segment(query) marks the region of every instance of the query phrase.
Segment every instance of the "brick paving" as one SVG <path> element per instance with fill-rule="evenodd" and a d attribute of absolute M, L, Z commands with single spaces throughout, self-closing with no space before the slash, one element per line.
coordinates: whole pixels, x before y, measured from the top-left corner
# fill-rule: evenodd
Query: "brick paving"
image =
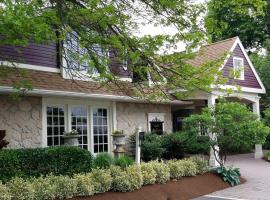
<path fill-rule="evenodd" d="M 241 185 L 212 193 L 208 196 L 198 198 L 198 200 L 203 200 L 210 199 L 208 200 L 221 199 L 229 199 L 262 200 L 270 200 L 270 162 L 267 162 L 261 159 L 254 159 L 254 154 L 244 154 L 238 155 L 230 156 L 227 161 L 227 166 L 232 166 L 240 168 L 240 172 L 241 172 L 243 177 L 248 181 Z M 222 198 L 211 198 L 211 196 L 220 197 Z"/>

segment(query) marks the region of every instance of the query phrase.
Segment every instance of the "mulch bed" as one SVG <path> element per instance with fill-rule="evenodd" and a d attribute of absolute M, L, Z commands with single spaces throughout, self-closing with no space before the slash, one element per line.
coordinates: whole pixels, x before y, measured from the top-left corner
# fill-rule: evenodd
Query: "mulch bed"
<path fill-rule="evenodd" d="M 215 174 L 211 173 L 206 173 L 208 174 L 201 175 L 194 177 L 185 177 L 179 181 L 171 181 L 163 185 L 158 184 L 145 186 L 138 190 L 131 192 L 124 193 L 116 192 L 108 192 L 90 197 L 76 198 L 71 199 L 74 200 L 186 200 L 194 198 L 214 192 L 220 190 L 230 187 L 230 185 L 222 181 L 222 179 Z M 242 184 L 246 180 L 241 179 Z"/>

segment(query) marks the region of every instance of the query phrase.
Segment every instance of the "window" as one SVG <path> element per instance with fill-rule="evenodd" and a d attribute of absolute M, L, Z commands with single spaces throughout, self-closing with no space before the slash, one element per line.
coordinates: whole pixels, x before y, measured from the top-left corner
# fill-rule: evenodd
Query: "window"
<path fill-rule="evenodd" d="M 108 114 L 107 109 L 103 108 L 94 108 L 93 111 L 93 137 L 94 153 L 108 152 Z"/>
<path fill-rule="evenodd" d="M 235 79 L 244 80 L 244 63 L 243 58 L 234 57 L 233 59 L 233 63 L 234 77 Z"/>
<path fill-rule="evenodd" d="M 62 136 L 64 134 L 65 128 L 65 124 L 64 107 L 63 107 L 49 106 L 51 107 L 47 107 L 47 145 L 50 146 L 62 145 L 64 142 Z"/>
<path fill-rule="evenodd" d="M 79 42 L 79 38 L 78 34 L 74 31 L 70 33 L 69 32 L 66 42 L 66 46 L 65 51 L 68 67 L 69 69 L 77 71 L 82 73 L 85 75 L 91 75 L 89 76 L 94 77 L 99 74 L 97 68 L 93 67 L 94 65 L 89 66 L 89 63 L 92 63 L 89 58 L 90 58 L 89 53 L 91 53 L 97 56 L 98 61 L 100 65 L 107 65 L 108 51 L 104 50 L 101 46 L 97 44 L 93 44 L 91 48 L 87 49 L 82 47 Z M 79 76 L 82 74 L 77 74 Z M 75 74 L 73 73 L 76 77 L 76 73 Z"/>
<path fill-rule="evenodd" d="M 87 107 L 80 106 L 76 106 L 71 108 L 71 127 L 72 131 L 73 129 L 77 131 L 79 136 L 79 145 L 81 148 L 88 149 L 88 134 L 87 111 Z"/>
<path fill-rule="evenodd" d="M 110 117 L 108 107 L 110 103 L 104 103 L 104 107 L 99 107 L 93 106 L 89 104 L 85 104 L 81 101 L 74 100 L 70 100 L 69 103 L 61 105 L 62 100 L 59 100 L 54 101 L 49 101 L 45 108 L 44 119 L 44 124 L 46 137 L 45 141 L 47 146 L 56 146 L 64 144 L 64 140 L 63 136 L 65 132 L 69 132 L 72 130 L 77 130 L 79 137 L 79 147 L 86 149 L 94 153 L 109 152 L 110 142 L 110 137 L 109 139 L 111 128 L 109 127 L 110 123 L 109 124 Z M 57 102 L 55 106 L 54 102 Z"/>

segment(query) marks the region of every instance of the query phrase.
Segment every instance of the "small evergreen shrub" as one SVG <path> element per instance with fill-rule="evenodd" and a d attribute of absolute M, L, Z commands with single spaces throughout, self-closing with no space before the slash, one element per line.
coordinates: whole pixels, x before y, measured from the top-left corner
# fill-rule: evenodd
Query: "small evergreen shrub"
<path fill-rule="evenodd" d="M 196 167 L 197 174 L 203 174 L 209 171 L 209 168 L 208 161 L 198 156 L 194 156 L 190 158 L 189 159 L 195 163 Z"/>
<path fill-rule="evenodd" d="M 134 159 L 128 156 L 122 156 L 122 157 L 115 159 L 114 164 L 121 167 L 121 168 L 125 168 L 133 164 L 134 164 Z"/>
<path fill-rule="evenodd" d="M 123 170 L 121 170 L 121 168 L 117 166 L 115 166 L 111 168 L 111 172 L 113 177 L 112 189 L 115 191 L 124 192 L 133 191 L 137 189 L 141 188 L 141 187 L 143 183 L 142 175 L 140 169 L 140 167 L 136 165 L 132 165 Z"/>
<path fill-rule="evenodd" d="M 162 145 L 162 136 L 157 135 L 152 133 L 147 133 L 149 134 L 145 134 L 145 137 L 143 141 L 142 142 L 141 148 L 142 158 L 145 161 L 149 161 L 159 159 L 161 159 L 163 154 L 164 154 L 165 150 L 165 149 Z"/>
<path fill-rule="evenodd" d="M 149 162 L 150 165 L 152 165 L 154 170 L 155 170 L 156 174 L 156 182 L 162 184 L 163 184 L 170 180 L 170 170 L 168 166 L 162 161 L 163 162 L 154 161 Z"/>
<path fill-rule="evenodd" d="M 111 154 L 107 153 L 101 153 L 97 155 L 94 160 L 94 167 L 97 168 L 107 169 L 108 168 L 113 164 L 114 160 Z"/>
<path fill-rule="evenodd" d="M 187 159 L 183 160 L 179 160 L 178 162 L 180 166 L 181 165 L 183 167 L 184 171 L 184 176 L 195 176 L 197 173 L 197 167 L 195 163 L 191 160 Z"/>
<path fill-rule="evenodd" d="M 0 182 L 0 200 L 11 200 L 11 195 L 7 187 L 5 186 L 7 185 L 5 185 Z"/>
<path fill-rule="evenodd" d="M 12 200 L 33 200 L 33 198 L 34 192 L 30 182 L 23 179 L 19 177 L 14 177 L 16 178 L 11 179 L 7 184 L 8 189 L 12 197 Z"/>
<path fill-rule="evenodd" d="M 77 147 L 63 146 L 59 146 L 57 147 L 40 148 L 26 149 L 4 149 L 0 151 L 0 180 L 5 182 L 9 180 L 13 177 L 22 177 L 24 178 L 44 176 L 49 174 L 60 175 L 67 175 L 72 176 L 73 174 L 89 172 L 93 169 L 92 168 L 93 162 L 91 153 L 88 151 Z"/>
<path fill-rule="evenodd" d="M 77 184 L 77 189 L 76 196 L 92 196 L 94 194 L 95 190 L 94 186 L 92 182 L 91 175 L 91 173 L 87 173 L 89 174 L 78 174 L 73 177 L 76 180 Z"/>
<path fill-rule="evenodd" d="M 173 179 L 177 179 L 177 180 L 184 176 L 185 176 L 185 169 L 181 161 L 182 160 L 178 161 L 180 160 L 169 160 L 168 162 L 168 166 L 170 170 L 170 177 Z"/>
<path fill-rule="evenodd" d="M 150 163 L 142 163 L 141 166 L 141 172 L 143 180 L 143 185 L 154 184 L 156 181 L 156 177 L 157 175 L 155 170 L 154 169 L 152 164 Z"/>
<path fill-rule="evenodd" d="M 40 178 L 35 178 L 33 179 L 31 184 L 33 191 L 33 199 L 36 200 L 41 200 L 54 199 L 55 197 L 56 190 L 55 186 L 51 182 L 46 179 L 48 178 L 38 177 Z"/>
<path fill-rule="evenodd" d="M 93 183 L 95 193 L 103 193 L 109 191 L 111 187 L 112 182 L 112 178 L 109 169 L 95 169 L 91 172 L 90 177 L 92 181 L 92 185 Z"/>
<path fill-rule="evenodd" d="M 77 181 L 67 176 L 61 176 L 63 175 L 58 176 L 50 175 L 46 177 L 46 179 L 52 186 L 53 184 L 54 192 L 54 197 L 57 199 L 64 199 L 71 198 L 76 194 L 77 190 Z"/>

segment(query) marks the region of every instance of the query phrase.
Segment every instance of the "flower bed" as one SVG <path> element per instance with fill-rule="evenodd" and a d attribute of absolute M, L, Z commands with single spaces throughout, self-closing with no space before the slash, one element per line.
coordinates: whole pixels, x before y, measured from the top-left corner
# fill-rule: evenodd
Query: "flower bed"
<path fill-rule="evenodd" d="M 118 166 L 112 166 L 107 169 L 94 169 L 89 173 L 83 173 L 75 175 L 71 177 L 67 176 L 61 176 L 49 175 L 45 177 L 34 178 L 27 180 L 18 177 L 14 178 L 5 184 L 0 184 L 0 193 L 1 195 L 0 200 L 9 200 L 13 199 L 20 200 L 36 200 L 63 199 L 84 196 L 90 196 L 96 194 L 103 193 L 111 190 L 114 191 L 124 192 L 133 191 L 138 189 L 145 185 L 159 183 L 166 183 L 171 179 L 178 179 L 187 176 L 194 176 L 206 172 L 207 166 L 207 162 L 198 158 L 196 159 L 174 160 L 169 161 L 169 163 L 154 161 L 147 163 L 143 163 L 141 166 L 137 165 L 131 165 L 125 168 L 122 168 Z"/>

